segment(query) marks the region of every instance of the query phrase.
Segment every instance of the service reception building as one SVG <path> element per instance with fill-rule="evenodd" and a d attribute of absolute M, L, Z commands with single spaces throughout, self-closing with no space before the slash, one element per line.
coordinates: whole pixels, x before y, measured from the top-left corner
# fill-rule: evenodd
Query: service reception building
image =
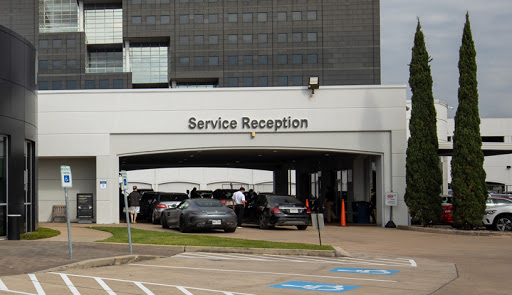
<path fill-rule="evenodd" d="M 305 87 L 182 89 L 144 89 L 39 91 L 39 174 L 39 222 L 50 221 L 53 205 L 64 205 L 64 193 L 60 183 L 60 165 L 69 165 L 72 171 L 73 187 L 69 189 L 71 216 L 75 219 L 77 209 L 76 194 L 93 194 L 94 222 L 102 224 L 118 223 L 122 217 L 120 206 L 119 172 L 156 168 L 208 167 L 244 168 L 273 171 L 273 193 L 290 194 L 289 182 L 295 183 L 293 194 L 300 199 L 322 196 L 329 187 L 337 187 L 339 199 L 350 203 L 368 200 L 372 194 L 376 194 L 377 224 L 383 226 L 390 220 L 390 207 L 385 204 L 385 194 L 392 192 L 399 196 L 391 214 L 396 225 L 409 225 L 408 209 L 404 201 L 406 144 L 406 86 L 323 86 L 313 92 Z M 290 180 L 291 170 L 295 179 Z"/>

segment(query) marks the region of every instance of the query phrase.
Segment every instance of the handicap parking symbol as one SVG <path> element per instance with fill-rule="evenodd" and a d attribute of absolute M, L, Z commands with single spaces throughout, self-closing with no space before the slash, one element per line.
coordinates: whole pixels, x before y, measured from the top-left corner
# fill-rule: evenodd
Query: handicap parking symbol
<path fill-rule="evenodd" d="M 65 183 L 69 183 L 70 182 L 70 178 L 69 175 L 64 175 L 64 181 Z"/>
<path fill-rule="evenodd" d="M 291 289 L 323 292 L 340 293 L 360 288 L 360 286 L 346 285 L 333 284 L 323 283 L 310 282 L 294 281 L 291 281 L 280 284 L 268 286 L 270 287 L 279 288 Z"/>
<path fill-rule="evenodd" d="M 330 270 L 330 272 L 334 272 L 353 273 L 359 274 L 378 275 L 393 275 L 399 272 L 399 270 L 395 270 L 377 269 L 371 269 L 363 268 L 365 269 L 357 268 L 342 268 L 341 267 Z"/>

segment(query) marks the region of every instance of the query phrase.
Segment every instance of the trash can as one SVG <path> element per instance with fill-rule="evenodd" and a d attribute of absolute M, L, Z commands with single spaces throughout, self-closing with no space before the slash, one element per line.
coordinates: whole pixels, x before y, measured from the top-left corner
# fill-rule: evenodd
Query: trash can
<path fill-rule="evenodd" d="M 21 215 L 19 214 L 8 214 L 8 240 L 20 240 L 20 229 Z"/>
<path fill-rule="evenodd" d="M 358 223 L 366 224 L 370 223 L 370 219 L 369 215 L 370 209 L 370 205 L 368 202 L 360 201 L 362 202 L 357 202 L 357 209 Z"/>

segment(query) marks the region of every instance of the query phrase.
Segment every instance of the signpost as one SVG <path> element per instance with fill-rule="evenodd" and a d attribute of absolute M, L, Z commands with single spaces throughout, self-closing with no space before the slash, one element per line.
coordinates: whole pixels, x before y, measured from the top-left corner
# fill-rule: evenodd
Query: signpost
<path fill-rule="evenodd" d="M 127 197 L 126 193 L 127 185 L 127 173 L 126 169 L 121 171 L 122 181 L 122 189 L 123 193 L 125 210 L 126 216 L 127 227 L 129 243 L 129 249 L 131 255 L 133 253 L 132 246 L 131 234 L 130 221 L 129 211 Z"/>
<path fill-rule="evenodd" d="M 398 197 L 398 193 L 394 192 L 388 192 L 390 193 L 386 193 L 385 200 L 385 204 L 386 206 L 390 206 L 390 218 L 389 222 L 384 226 L 387 228 L 396 228 L 396 226 L 393 221 L 393 212 L 392 208 L 395 206 L 397 206 Z"/>
<path fill-rule="evenodd" d="M 69 255 L 70 259 L 73 259 L 72 254 L 72 246 L 71 237 L 70 222 L 69 209 L 68 192 L 68 188 L 72 188 L 72 179 L 71 170 L 70 166 L 62 165 L 61 166 L 61 186 L 64 188 L 65 192 L 66 217 L 67 223 L 68 238 L 69 250 Z"/>

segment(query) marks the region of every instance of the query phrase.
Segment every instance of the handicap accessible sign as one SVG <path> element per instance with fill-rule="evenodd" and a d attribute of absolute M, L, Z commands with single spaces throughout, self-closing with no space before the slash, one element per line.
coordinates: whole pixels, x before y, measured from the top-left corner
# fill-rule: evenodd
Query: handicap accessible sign
<path fill-rule="evenodd" d="M 374 269 L 348 268 L 337 268 L 330 270 L 330 272 L 347 273 L 365 274 L 372 275 L 393 275 L 399 272 L 399 270 L 394 270 L 378 269 Z"/>
<path fill-rule="evenodd" d="M 314 291 L 319 292 L 323 292 L 340 293 L 360 288 L 360 286 L 346 285 L 333 284 L 323 283 L 308 282 L 298 281 L 290 281 L 285 283 L 274 285 L 268 287 L 280 288 L 300 290 Z"/>

